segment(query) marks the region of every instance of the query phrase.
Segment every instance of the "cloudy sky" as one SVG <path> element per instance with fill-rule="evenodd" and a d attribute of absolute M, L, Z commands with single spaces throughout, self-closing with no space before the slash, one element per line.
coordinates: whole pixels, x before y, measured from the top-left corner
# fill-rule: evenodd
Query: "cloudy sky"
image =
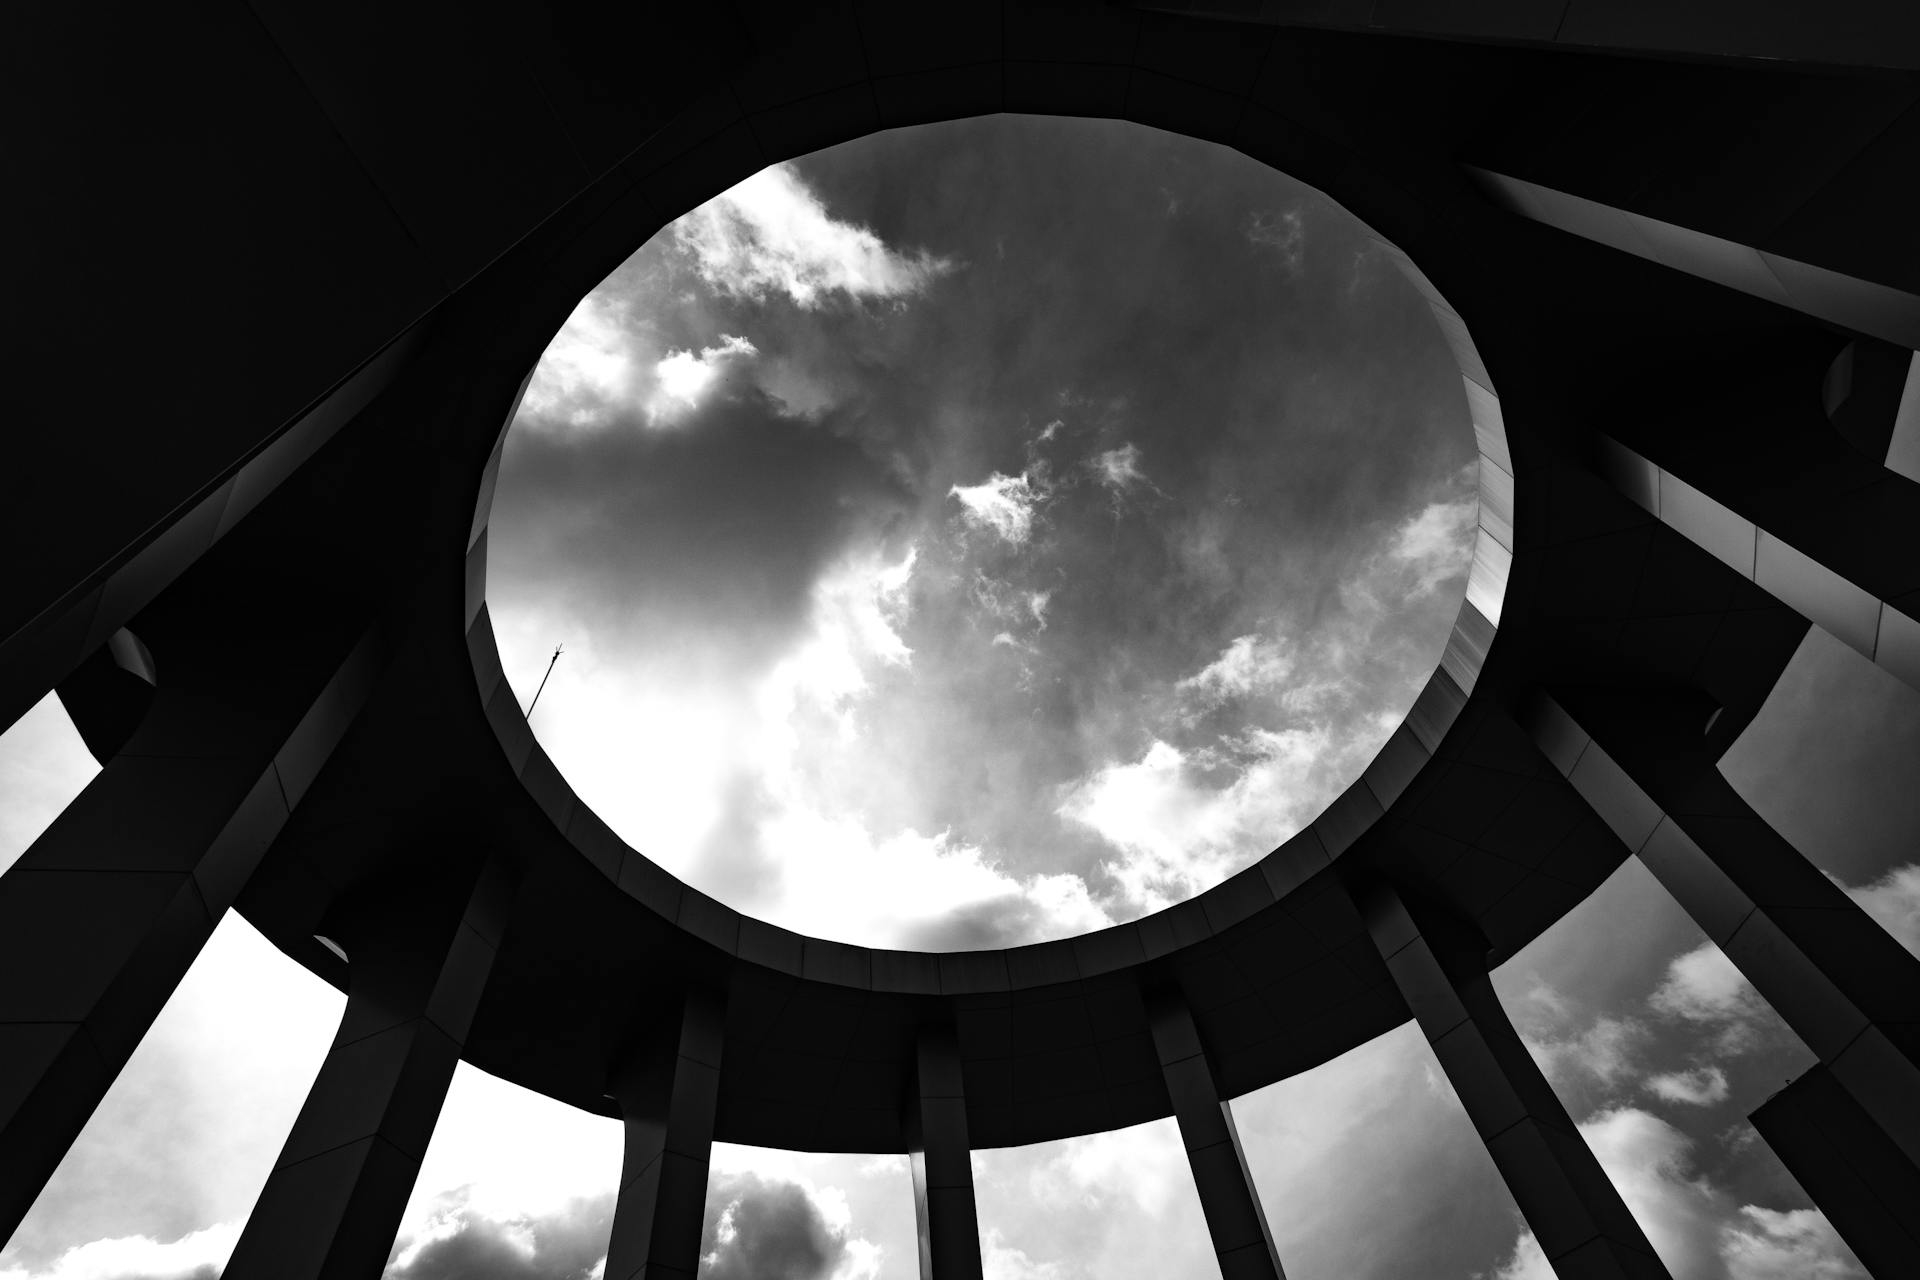
<path fill-rule="evenodd" d="M 1472 434 L 1457 368 L 1424 303 L 1353 219 L 1284 176 L 1219 147 L 1112 122 L 997 117 L 879 135 L 764 171 L 664 230 L 580 304 L 539 366 L 505 448 L 490 533 L 488 597 L 509 676 L 528 701 L 558 643 L 567 646 L 532 724 L 586 801 L 642 852 L 713 895 L 774 923 L 845 941 L 949 950 L 1065 936 L 1184 900 L 1281 843 L 1359 773 L 1431 672 L 1460 603 L 1476 517 Z"/>
<path fill-rule="evenodd" d="M 565 750 L 619 748 L 634 775 L 677 765 L 650 745 L 671 727 L 698 759 L 736 762 L 708 811 L 755 814 L 720 836 L 701 814 L 629 833 L 764 915 L 810 902 L 764 862 L 771 847 L 903 862 L 908 910 L 823 915 L 820 931 L 879 937 L 1040 936 L 1141 909 L 1231 865 L 1252 822 L 1291 823 L 1406 693 L 1459 598 L 1451 470 L 1463 456 L 1452 382 L 1424 418 L 1390 345 L 1420 354 L 1431 340 L 1391 274 L 1309 195 L 1155 135 L 1061 126 L 1022 142 L 1004 121 L 928 135 L 959 181 L 933 166 L 902 196 L 884 154 L 812 157 L 735 200 L 775 212 L 708 211 L 672 251 L 657 243 L 613 280 L 666 280 L 674 307 L 582 306 L 519 428 L 497 518 L 493 603 L 519 593 L 502 647 L 524 693 L 559 639 L 569 647 L 535 722 L 578 786 L 611 821 L 621 812 L 620 776 L 577 769 Z M 1507 1011 L 1679 1280 L 1851 1280 L 1864 1274 L 1743 1118 L 1812 1057 L 1634 860 L 1495 975 Z M 340 1015 L 343 998 L 229 916 L 0 1258 L 0 1280 L 213 1280 L 267 1174 Z M 1542 1280 L 1549 1274 L 1418 1030 L 1410 1024 L 1233 1105 L 1281 1255 L 1293 1280 Z M 1920 695 L 1817 631 L 1721 769 L 1763 814 L 1909 948 L 1920 952 Z M 394 1248 L 390 1280 L 581 1280 L 599 1275 L 619 1161 L 619 1127 L 461 1067 Z M 1204 1227 L 1171 1120 L 1111 1134 L 973 1155 L 988 1275 L 1002 1280 L 1114 1280 L 1211 1273 Z M 1072 284 L 1044 252 L 1007 245 L 1016 302 L 974 303 L 967 323 L 1022 325 L 990 352 L 933 305 L 997 263 L 983 141 L 1018 180 L 1116 183 L 1063 219 L 1171 220 L 1208 206 L 1226 270 L 1279 291 L 1276 316 L 1245 306 L 1284 393 L 1275 400 L 1205 348 L 1238 332 L 1184 340 L 1150 316 L 1134 355 L 1104 356 L 1048 298 L 1109 289 L 1176 312 L 1208 257 L 1174 231 L 1103 284 Z M 901 1158 L 720 1148 L 709 1187 L 705 1275 L 733 1280 L 913 1280 L 911 1181 Z M 97 771 L 52 696 L 0 736 L 0 871 Z M 1175 444 L 1209 438 L 1199 413 L 1174 422 L 1141 405 L 1188 404 L 1246 411 L 1278 458 L 1215 439 L 1214 480 L 1181 472 Z M 1326 470 L 1304 496 L 1286 477 L 1315 461 L 1316 406 L 1377 446 Z M 915 376 L 957 403 L 1008 407 L 925 436 L 880 431 L 923 400 Z M 900 792 L 856 746 L 877 733 L 939 783 Z M 1199 832 L 1211 845 L 1140 844 L 1101 822 L 1103 796 L 1133 800 L 1132 830 Z M 763 827 L 812 821 L 857 844 L 762 845 Z M 720 480 L 682 510 L 701 534 L 624 502 L 669 508 L 702 475 Z M 1340 534 L 1314 537 L 1270 511 L 1298 501 Z M 1259 744 L 1288 733 L 1312 740 L 1305 772 Z M 968 218 L 913 222 L 921 201 L 979 201 Z M 1049 252 L 1098 256 L 1104 232 L 1078 227 Z M 594 691 L 654 733 L 586 715 Z M 652 663 L 694 690 L 679 707 L 657 678 L 625 671 Z M 891 343 L 949 356 L 900 373 Z M 1135 593 L 1087 585 L 1158 564 Z M 747 248 L 839 244 L 831 260 Z M 755 678 L 730 690 L 719 677 L 736 661 Z M 734 441 L 708 457 L 695 428 Z M 1166 374 L 1159 350 L 1203 373 Z M 763 512 L 786 536 L 758 542 Z M 1161 174 L 1133 176 L 1136 148 Z"/>

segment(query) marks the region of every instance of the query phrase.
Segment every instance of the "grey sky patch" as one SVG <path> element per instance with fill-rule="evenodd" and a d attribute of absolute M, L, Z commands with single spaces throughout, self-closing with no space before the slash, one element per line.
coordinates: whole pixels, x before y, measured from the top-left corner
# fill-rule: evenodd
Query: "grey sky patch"
<path fill-rule="evenodd" d="M 810 587 L 833 556 L 852 542 L 882 543 L 911 500 L 883 464 L 834 433 L 831 424 L 793 421 L 762 396 L 750 390 L 705 408 L 674 433 L 661 434 L 618 423 L 588 436 L 556 436 L 528 430 L 511 435 L 506 465 L 514 480 L 496 500 L 491 556 L 501 581 L 512 581 L 529 603 L 559 604 L 610 649 L 641 659 L 721 670 L 757 670 L 791 639 L 804 616 Z"/>
<path fill-rule="evenodd" d="M 1288 1274 L 1386 1280 L 1419 1275 L 1465 1279 L 1486 1268 L 1512 1240 L 1512 1200 L 1417 1027 L 1407 1024 L 1318 1067 L 1234 1100 L 1233 1113 Z"/>
<path fill-rule="evenodd" d="M 1912 782 L 1920 773 L 1920 693 L 1821 629 L 1812 626 L 1758 716 L 1720 762 L 1721 771 L 1766 820 L 1817 865 L 1851 885 L 1876 880 L 1915 860 L 1915 833 L 1920 831 L 1920 790 Z"/>
<path fill-rule="evenodd" d="M 1250 242 L 1268 249 L 1291 269 L 1298 269 L 1304 256 L 1306 235 L 1302 211 L 1297 208 L 1280 211 L 1255 211 L 1248 216 L 1245 227 L 1245 235 Z"/>

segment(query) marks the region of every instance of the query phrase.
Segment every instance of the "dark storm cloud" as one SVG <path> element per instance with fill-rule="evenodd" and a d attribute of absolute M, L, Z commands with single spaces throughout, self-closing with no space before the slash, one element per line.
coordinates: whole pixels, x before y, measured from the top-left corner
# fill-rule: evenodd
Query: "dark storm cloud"
<path fill-rule="evenodd" d="M 452 1230 L 412 1251 L 404 1265 L 389 1266 L 384 1280 L 584 1280 L 606 1252 L 613 1202 L 611 1195 L 572 1202 L 561 1211 L 533 1218 L 502 1221 L 466 1210 L 463 1192 L 453 1192 L 438 1207 L 454 1221 Z"/>
<path fill-rule="evenodd" d="M 826 1280 L 847 1254 L 847 1231 L 829 1224 L 805 1188 L 796 1183 L 764 1179 L 751 1173 L 718 1176 L 710 1186 L 703 1224 L 700 1273 L 704 1280 Z"/>
<path fill-rule="evenodd" d="M 882 235 L 932 242 L 970 263 L 935 294 L 940 306 L 909 309 L 912 383 L 934 382 L 934 403 L 972 408 L 969 439 L 952 445 L 960 483 L 1021 467 L 1026 438 L 1056 416 L 1082 432 L 1088 454 L 1134 442 L 1188 494 L 1198 479 L 1232 479 L 1288 525 L 1310 521 L 1334 540 L 1384 507 L 1407 505 L 1436 457 L 1465 461 L 1462 439 L 1428 429 L 1458 401 L 1457 372 L 1398 273 L 1377 263 L 1356 280 L 1352 260 L 1367 242 L 1352 222 L 1282 175 L 1226 152 L 1152 130 L 1103 122 L 998 117 L 885 135 L 806 158 L 798 168 L 832 205 L 861 211 Z M 1285 221 L 1312 252 L 1291 272 L 1248 243 L 1241 226 L 1255 216 Z M 1179 213 L 1169 216 L 1158 189 L 1171 181 L 1187 189 Z M 1328 488 L 1323 461 L 1337 469 L 1343 483 Z"/>
<path fill-rule="evenodd" d="M 931 357 L 911 367 L 969 433 L 948 442 L 924 491 L 1043 470 L 1051 492 L 1021 553 L 990 546 L 970 559 L 994 581 L 1022 592 L 1049 591 L 1048 632 L 1036 655 L 984 650 L 968 632 L 986 624 L 965 598 L 918 592 L 906 639 L 920 655 L 914 725 L 944 707 L 925 767 L 937 775 L 912 819 L 1005 846 L 1060 845 L 1058 831 L 1033 831 L 1030 798 L 1008 795 L 1004 813 L 983 822 L 979 770 L 1059 784 L 1119 751 L 1143 749 L 1140 706 L 1240 634 L 1257 629 L 1312 630 L 1340 603 L 1390 522 L 1414 511 L 1470 456 L 1456 370 L 1412 290 L 1384 264 L 1352 274 L 1363 238 L 1348 221 L 1275 172 L 1164 134 L 1097 122 L 999 119 L 942 126 L 809 157 L 800 168 L 832 203 L 863 210 L 883 235 L 913 233 L 972 264 L 942 286 L 943 307 L 915 314 Z M 1150 513 L 1118 511 L 1089 469 L 1114 450 L 1131 450 L 1160 505 Z M 1314 248 L 1294 269 L 1244 233 L 1252 218 Z M 1021 730 L 1033 751 L 1008 743 L 1005 728 L 1021 662 L 1031 669 Z M 1452 608 L 1444 598 L 1406 618 L 1404 631 L 1443 634 Z M 1173 217 L 1159 191 L 1171 177 L 1186 195 Z M 1404 628 L 1387 626 L 1373 640 L 1383 658 Z M 1125 707 L 1126 725 L 1100 723 L 1106 707 Z M 928 549 L 920 573 L 938 574 L 940 549 Z M 951 672 L 954 687 L 935 690 L 934 669 Z M 885 406 L 897 389 L 881 379 L 874 395 Z M 900 165 L 911 180 L 887 181 Z"/>
<path fill-rule="evenodd" d="M 554 1213 L 501 1220 L 468 1209 L 464 1189 L 444 1195 L 435 1209 L 442 1225 L 422 1244 L 402 1239 L 396 1256 L 406 1261 L 389 1266 L 384 1280 L 584 1280 L 606 1254 L 614 1204 L 612 1195 L 576 1200 Z M 801 1184 L 747 1174 L 720 1174 L 710 1181 L 703 1218 L 700 1273 L 704 1280 L 826 1280 L 848 1254 L 848 1231 L 829 1223 L 807 1189 Z"/>
<path fill-rule="evenodd" d="M 828 424 L 789 419 L 764 395 L 749 389 L 724 395 L 669 427 L 650 426 L 636 410 L 589 430 L 516 430 L 509 442 L 510 483 L 501 485 L 491 528 L 489 572 L 497 589 L 560 604 L 591 626 L 602 645 L 618 654 L 622 642 L 658 655 L 680 649 L 688 658 L 755 668 L 791 638 L 805 619 L 812 584 L 840 550 L 859 539 L 880 541 L 913 498 L 882 462 Z"/>

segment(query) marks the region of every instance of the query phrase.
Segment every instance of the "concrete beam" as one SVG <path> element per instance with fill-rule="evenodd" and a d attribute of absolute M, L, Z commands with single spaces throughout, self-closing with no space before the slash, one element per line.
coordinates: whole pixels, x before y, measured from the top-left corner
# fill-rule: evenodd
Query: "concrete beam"
<path fill-rule="evenodd" d="M 1362 877 L 1353 885 L 1354 898 L 1379 952 L 1555 1273 L 1564 1278 L 1666 1278 L 1670 1275 L 1504 1013 L 1486 970 L 1488 944 L 1471 923 L 1434 904 L 1403 894 L 1380 877 Z"/>
<path fill-rule="evenodd" d="M 336 1036 L 223 1274 L 232 1280 L 374 1280 L 385 1264 L 479 1003 L 484 995 L 512 898 L 515 876 L 501 860 L 368 890 L 328 917 L 327 933 L 343 945 L 350 963 L 349 999 Z"/>
<path fill-rule="evenodd" d="M 916 1047 L 916 1069 L 908 1117 L 909 1151 L 913 1178 L 921 1280 L 982 1280 L 982 1259 L 967 1128 L 965 1092 L 956 1035 L 948 1027 L 923 1028 Z"/>
<path fill-rule="evenodd" d="M 1167 991 L 1151 993 L 1147 1005 L 1152 1035 L 1221 1272 L 1229 1280 L 1285 1280 L 1260 1198 L 1250 1173 L 1227 1100 L 1220 1096 L 1212 1069 L 1187 1002 L 1179 992 Z"/>
<path fill-rule="evenodd" d="M 1697 707 L 1603 691 L 1537 696 L 1522 720 L 1543 752 L 1831 1072 L 1833 1076 L 1908 1159 L 1920 1164 L 1920 963 L 1747 804 L 1717 770 Z"/>

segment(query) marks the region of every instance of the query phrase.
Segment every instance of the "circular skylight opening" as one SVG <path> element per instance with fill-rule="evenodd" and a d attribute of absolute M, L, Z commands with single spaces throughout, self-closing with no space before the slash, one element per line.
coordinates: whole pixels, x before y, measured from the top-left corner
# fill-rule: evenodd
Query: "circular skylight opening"
<path fill-rule="evenodd" d="M 881 133 L 764 170 L 663 229 L 581 302 L 541 359 L 505 441 L 490 524 L 487 598 L 507 676 L 531 713 L 533 732 L 584 802 L 635 848 L 693 886 L 746 913 L 812 936 L 877 946 L 949 951 L 1048 940 L 1131 919 L 1193 896 L 1275 849 L 1359 777 L 1432 674 L 1463 602 L 1479 519 L 1476 440 L 1457 358 L 1398 254 L 1320 194 L 1228 149 L 1122 122 L 1000 116 Z"/>

